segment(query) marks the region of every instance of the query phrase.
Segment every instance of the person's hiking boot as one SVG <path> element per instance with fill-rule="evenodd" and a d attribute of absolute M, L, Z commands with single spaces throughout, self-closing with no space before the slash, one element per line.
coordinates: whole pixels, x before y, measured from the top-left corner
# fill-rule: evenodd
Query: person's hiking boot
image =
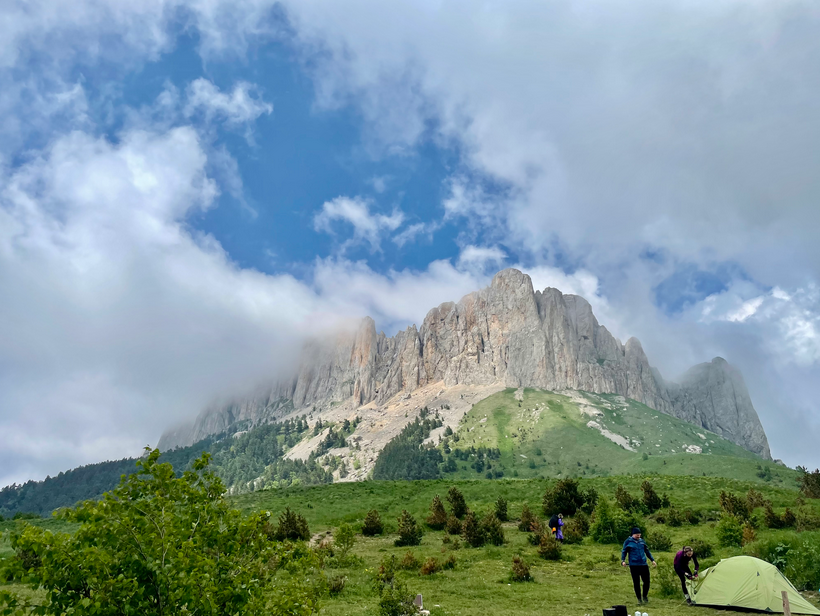
<path fill-rule="evenodd" d="M 643 604 L 648 604 L 649 602 L 649 601 L 648 597 L 644 596 L 642 600 Z"/>
<path fill-rule="evenodd" d="M 637 599 L 638 605 L 642 605 L 643 604 L 643 600 L 639 597 Z"/>
<path fill-rule="evenodd" d="M 687 604 L 691 606 L 692 604 L 692 603 L 691 599 L 689 595 L 685 595 L 685 599 Z"/>

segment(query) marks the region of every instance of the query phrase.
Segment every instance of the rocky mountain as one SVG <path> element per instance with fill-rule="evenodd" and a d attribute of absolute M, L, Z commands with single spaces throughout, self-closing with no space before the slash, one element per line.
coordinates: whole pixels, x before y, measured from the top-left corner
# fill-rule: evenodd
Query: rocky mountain
<path fill-rule="evenodd" d="M 740 373 L 721 358 L 693 367 L 679 383 L 668 383 L 651 366 L 637 338 L 630 338 L 624 345 L 596 320 L 589 303 L 580 296 L 563 294 L 554 288 L 534 292 L 530 277 L 517 270 L 511 268 L 497 273 L 488 287 L 465 296 L 457 303 L 447 302 L 429 311 L 420 328 L 412 326 L 390 338 L 376 331 L 373 319 L 364 318 L 357 330 L 328 339 L 314 340 L 305 347 L 297 373 L 261 392 L 231 404 L 207 409 L 191 424 L 165 433 L 159 443 L 161 450 L 189 444 L 241 422 L 252 425 L 297 412 L 323 412 L 341 404 L 352 409 L 366 405 L 378 407 L 418 389 L 440 383 L 443 388 L 477 386 L 534 387 L 552 391 L 575 390 L 621 395 L 712 431 L 766 459 L 771 459 L 767 439 Z"/>

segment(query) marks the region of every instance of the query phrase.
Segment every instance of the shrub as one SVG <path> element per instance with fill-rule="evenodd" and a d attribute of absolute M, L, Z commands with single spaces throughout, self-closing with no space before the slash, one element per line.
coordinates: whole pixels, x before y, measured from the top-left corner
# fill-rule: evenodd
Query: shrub
<path fill-rule="evenodd" d="M 306 541 L 310 539 L 310 534 L 308 525 L 306 519 L 301 515 L 291 511 L 288 506 L 285 511 L 280 514 L 277 527 L 274 536 L 278 541 L 291 540 L 295 541 L 300 540 Z"/>
<path fill-rule="evenodd" d="M 808 498 L 820 498 L 820 469 L 816 469 L 812 472 L 809 472 L 807 468 L 798 466 L 797 468 L 801 473 L 799 480 L 800 490 L 803 495 Z"/>
<path fill-rule="evenodd" d="M 732 493 L 721 491 L 719 498 L 720 509 L 725 513 L 733 516 L 741 520 L 747 520 L 750 516 L 750 511 L 747 503 L 745 499 L 739 497 Z"/>
<path fill-rule="evenodd" d="M 618 484 L 615 493 L 615 501 L 620 508 L 625 511 L 634 511 L 640 509 L 641 505 L 640 501 L 629 493 L 623 485 Z"/>
<path fill-rule="evenodd" d="M 820 586 L 820 537 L 803 540 L 794 535 L 788 538 L 773 538 L 757 542 L 748 547 L 751 554 L 769 562 L 777 566 L 798 590 L 814 590 Z"/>
<path fill-rule="evenodd" d="M 399 562 L 396 567 L 397 569 L 406 570 L 416 570 L 420 567 L 420 562 L 412 551 L 408 550 Z"/>
<path fill-rule="evenodd" d="M 426 559 L 422 566 L 420 571 L 421 575 L 426 576 L 441 571 L 441 565 L 437 559 L 433 557 L 429 557 L 431 558 Z"/>
<path fill-rule="evenodd" d="M 763 497 L 762 493 L 752 488 L 750 488 L 746 495 L 746 503 L 749 511 L 753 511 L 756 507 L 764 507 L 767 503 L 766 499 Z"/>
<path fill-rule="evenodd" d="M 484 545 L 486 540 L 485 534 L 483 526 L 473 511 L 468 510 L 464 519 L 462 531 L 462 536 L 467 543 L 472 547 L 480 547 Z"/>
<path fill-rule="evenodd" d="M 791 528 L 796 526 L 797 522 L 797 518 L 795 514 L 787 507 L 781 519 L 783 528 Z"/>
<path fill-rule="evenodd" d="M 683 525 L 686 520 L 684 516 L 680 511 L 673 507 L 666 510 L 665 516 L 666 522 L 669 526 L 675 527 L 679 527 Z"/>
<path fill-rule="evenodd" d="M 693 548 L 694 553 L 699 559 L 711 557 L 715 552 L 712 544 L 701 539 L 694 538 L 690 538 L 686 544 L 687 545 Z"/>
<path fill-rule="evenodd" d="M 423 534 L 422 530 L 417 523 L 414 517 L 405 510 L 403 510 L 401 515 L 398 519 L 398 537 L 393 543 L 398 547 L 419 545 Z"/>
<path fill-rule="evenodd" d="M 641 527 L 641 520 L 634 515 L 614 509 L 607 499 L 600 499 L 593 515 L 593 519 L 590 529 L 590 535 L 597 543 L 619 543 L 625 540 L 633 526 Z"/>
<path fill-rule="evenodd" d="M 520 556 L 517 555 L 512 558 L 512 565 L 510 577 L 510 581 L 515 582 L 523 582 L 532 581 L 529 566 Z"/>
<path fill-rule="evenodd" d="M 371 508 L 366 515 L 362 528 L 362 534 L 366 536 L 372 536 L 381 535 L 384 530 L 383 524 L 381 520 L 380 515 L 377 510 Z"/>
<path fill-rule="evenodd" d="M 405 584 L 397 580 L 392 586 L 387 587 L 381 592 L 379 602 L 379 616 L 413 616 L 418 614 L 418 609 L 414 602 L 415 596 L 409 592 Z"/>
<path fill-rule="evenodd" d="M 457 487 L 454 486 L 449 489 L 447 499 L 451 509 L 452 514 L 457 518 L 460 519 L 466 514 L 467 510 L 466 502 L 462 493 Z"/>
<path fill-rule="evenodd" d="M 726 547 L 734 546 L 739 548 L 742 544 L 743 538 L 743 529 L 741 521 L 736 516 L 726 513 L 721 518 L 716 527 L 716 533 L 719 545 Z"/>
<path fill-rule="evenodd" d="M 764 523 L 767 528 L 774 529 L 778 529 L 783 527 L 783 518 L 774 511 L 771 503 L 767 502 L 764 506 Z"/>
<path fill-rule="evenodd" d="M 328 587 L 328 591 L 331 596 L 336 596 L 340 594 L 343 590 L 345 586 L 347 580 L 346 576 L 340 575 L 334 575 L 328 577 L 327 581 Z"/>
<path fill-rule="evenodd" d="M 562 553 L 562 547 L 560 542 L 555 539 L 551 534 L 542 534 L 540 537 L 540 542 L 538 548 L 538 556 L 546 560 L 560 560 Z"/>
<path fill-rule="evenodd" d="M 587 515 L 582 512 L 579 512 L 565 524 L 563 532 L 564 536 L 564 542 L 568 544 L 577 544 L 582 542 L 584 538 L 589 532 L 589 519 Z"/>
<path fill-rule="evenodd" d="M 540 540 L 541 536 L 545 534 L 549 534 L 548 530 L 540 520 L 536 516 L 531 523 L 531 533 L 527 537 L 528 542 L 533 546 L 537 546 L 540 544 Z"/>
<path fill-rule="evenodd" d="M 339 527 L 334 535 L 334 543 L 339 552 L 339 558 L 344 561 L 355 543 L 355 534 L 352 527 L 346 523 L 342 523 Z"/>
<path fill-rule="evenodd" d="M 663 597 L 668 598 L 677 597 L 681 591 L 679 579 L 672 566 L 666 565 L 658 565 L 654 576 L 659 588 L 659 594 Z"/>
<path fill-rule="evenodd" d="M 592 489 L 585 493 L 580 490 L 578 480 L 569 478 L 558 481 L 554 487 L 546 491 L 543 498 L 543 511 L 546 516 L 550 516 L 556 513 L 562 513 L 568 516 L 572 516 L 579 510 L 589 511 L 594 507 L 597 500 L 597 493 Z"/>
<path fill-rule="evenodd" d="M 435 495 L 430 507 L 431 515 L 427 517 L 426 522 L 431 529 L 440 530 L 446 526 L 447 520 L 447 515 L 439 495 Z"/>
<path fill-rule="evenodd" d="M 751 543 L 755 541 L 756 535 L 755 530 L 751 523 L 747 521 L 743 524 L 742 529 L 742 545 L 746 545 Z"/>
<path fill-rule="evenodd" d="M 651 483 L 647 479 L 641 484 L 641 489 L 643 493 L 643 506 L 646 511 L 650 513 L 657 511 L 663 507 L 664 501 L 655 491 Z"/>
<path fill-rule="evenodd" d="M 811 508 L 807 506 L 800 506 L 795 515 L 795 527 L 798 532 L 810 531 L 820 529 L 820 516 Z"/>
<path fill-rule="evenodd" d="M 496 546 L 504 545 L 504 535 L 503 528 L 500 521 L 493 512 L 486 515 L 482 521 L 483 532 L 484 532 L 486 542 Z"/>
<path fill-rule="evenodd" d="M 502 522 L 508 521 L 508 503 L 506 499 L 501 497 L 496 500 L 495 505 L 495 515 L 498 520 Z"/>
<path fill-rule="evenodd" d="M 537 518 L 534 513 L 530 510 L 529 506 L 525 504 L 522 509 L 520 520 L 518 525 L 518 529 L 523 532 L 533 532 L 531 527 L 533 520 Z"/>
<path fill-rule="evenodd" d="M 457 561 L 455 555 L 451 554 L 447 558 L 442 565 L 442 569 L 451 570 L 455 569 L 456 563 Z"/>
<path fill-rule="evenodd" d="M 453 535 L 460 535 L 462 531 L 462 524 L 460 520 L 455 516 L 451 514 L 448 518 L 446 524 L 446 533 Z"/>
<path fill-rule="evenodd" d="M 666 552 L 671 550 L 673 545 L 671 538 L 666 534 L 659 530 L 647 532 L 644 540 L 651 550 L 655 550 L 661 552 Z"/>
<path fill-rule="evenodd" d="M 702 516 L 701 512 L 697 510 L 686 509 L 681 514 L 687 523 L 694 526 L 700 523 Z"/>

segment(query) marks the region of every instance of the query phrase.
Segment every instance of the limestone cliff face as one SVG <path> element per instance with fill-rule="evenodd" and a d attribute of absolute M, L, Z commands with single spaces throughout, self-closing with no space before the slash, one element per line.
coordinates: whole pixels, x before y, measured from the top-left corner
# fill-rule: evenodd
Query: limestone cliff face
<path fill-rule="evenodd" d="M 409 392 L 431 383 L 444 382 L 444 386 L 501 384 L 559 390 L 567 389 L 619 394 L 707 428 L 763 456 L 770 455 L 766 438 L 739 374 L 729 367 L 716 369 L 693 368 L 681 385 L 667 384 L 650 365 L 638 339 L 630 338 L 624 345 L 598 323 L 588 302 L 579 296 L 563 294 L 554 288 L 534 292 L 529 276 L 509 268 L 495 275 L 489 287 L 465 296 L 458 303 L 448 302 L 430 310 L 419 329 L 413 326 L 389 338 L 377 332 L 372 318 L 363 319 L 357 331 L 340 335 L 334 340 L 315 340 L 305 347 L 298 372 L 292 379 L 275 384 L 269 391 L 237 403 L 203 412 L 193 425 L 164 434 L 160 449 L 191 443 L 241 420 L 256 423 L 267 419 L 283 408 L 307 408 L 352 399 L 355 405 L 382 404 L 401 391 Z"/>

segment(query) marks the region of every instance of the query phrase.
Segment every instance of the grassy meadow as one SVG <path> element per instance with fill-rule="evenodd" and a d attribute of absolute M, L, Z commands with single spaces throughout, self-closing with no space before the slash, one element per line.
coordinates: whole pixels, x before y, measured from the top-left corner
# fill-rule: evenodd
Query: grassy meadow
<path fill-rule="evenodd" d="M 387 526 L 386 535 L 370 538 L 359 535 L 351 552 L 360 560 L 353 565 L 325 571 L 330 576 L 345 576 L 348 582 L 340 596 L 324 599 L 321 614 L 350 616 L 376 613 L 377 598 L 369 583 L 383 558 L 393 556 L 401 561 L 409 550 L 421 562 L 429 558 L 445 561 L 451 554 L 457 559 L 455 568 L 423 577 L 417 569 L 400 573 L 411 591 L 424 595 L 425 607 L 435 615 L 468 615 L 482 609 L 493 615 L 543 614 L 546 610 L 576 614 L 601 614 L 600 610 L 613 604 L 626 604 L 634 613 L 636 606 L 628 570 L 620 566 L 620 545 L 599 545 L 586 538 L 581 545 L 564 545 L 562 561 L 542 561 L 514 520 L 504 524 L 505 545 L 468 548 L 462 539 L 460 549 L 453 549 L 453 538 L 445 544 L 446 532 L 426 529 L 420 547 L 394 547 L 396 519 L 405 508 L 421 523 L 428 514 L 430 502 L 437 493 L 444 501 L 448 488 L 454 484 L 462 491 L 469 506 L 479 512 L 487 511 L 500 496 L 508 500 L 510 517 L 517 518 L 525 502 L 542 517 L 541 502 L 544 491 L 552 482 L 541 480 L 502 480 L 347 483 L 258 493 L 237 497 L 234 502 L 244 511 L 269 510 L 275 513 L 289 507 L 305 516 L 313 534 L 332 533 L 343 521 L 359 527 L 368 509 L 377 508 Z M 657 492 L 667 492 L 675 507 L 698 509 L 708 519 L 697 526 L 674 527 L 648 522 L 646 529 L 651 534 L 660 530 L 672 539 L 671 551 L 654 550 L 659 570 L 654 570 L 650 604 L 641 610 L 653 614 L 679 614 L 696 609 L 700 614 L 717 610 L 687 607 L 679 591 L 672 597 L 660 597 L 660 576 L 669 573 L 675 552 L 693 537 L 713 544 L 715 555 L 701 560 L 702 569 L 722 558 L 753 552 L 754 544 L 743 547 L 718 547 L 715 526 L 721 489 L 745 496 L 750 487 L 758 490 L 779 510 L 796 505 L 797 490 L 713 477 L 649 476 Z M 593 487 L 610 500 L 619 482 L 638 496 L 644 475 L 582 480 L 582 488 Z M 511 560 L 519 554 L 530 564 L 534 582 L 514 583 L 509 580 Z M 761 523 L 756 531 L 759 540 L 795 537 L 798 532 L 766 530 Z M 820 543 L 818 531 L 799 534 L 807 541 Z M 809 504 L 820 514 L 820 503 Z M 817 601 L 817 593 L 807 595 Z"/>

